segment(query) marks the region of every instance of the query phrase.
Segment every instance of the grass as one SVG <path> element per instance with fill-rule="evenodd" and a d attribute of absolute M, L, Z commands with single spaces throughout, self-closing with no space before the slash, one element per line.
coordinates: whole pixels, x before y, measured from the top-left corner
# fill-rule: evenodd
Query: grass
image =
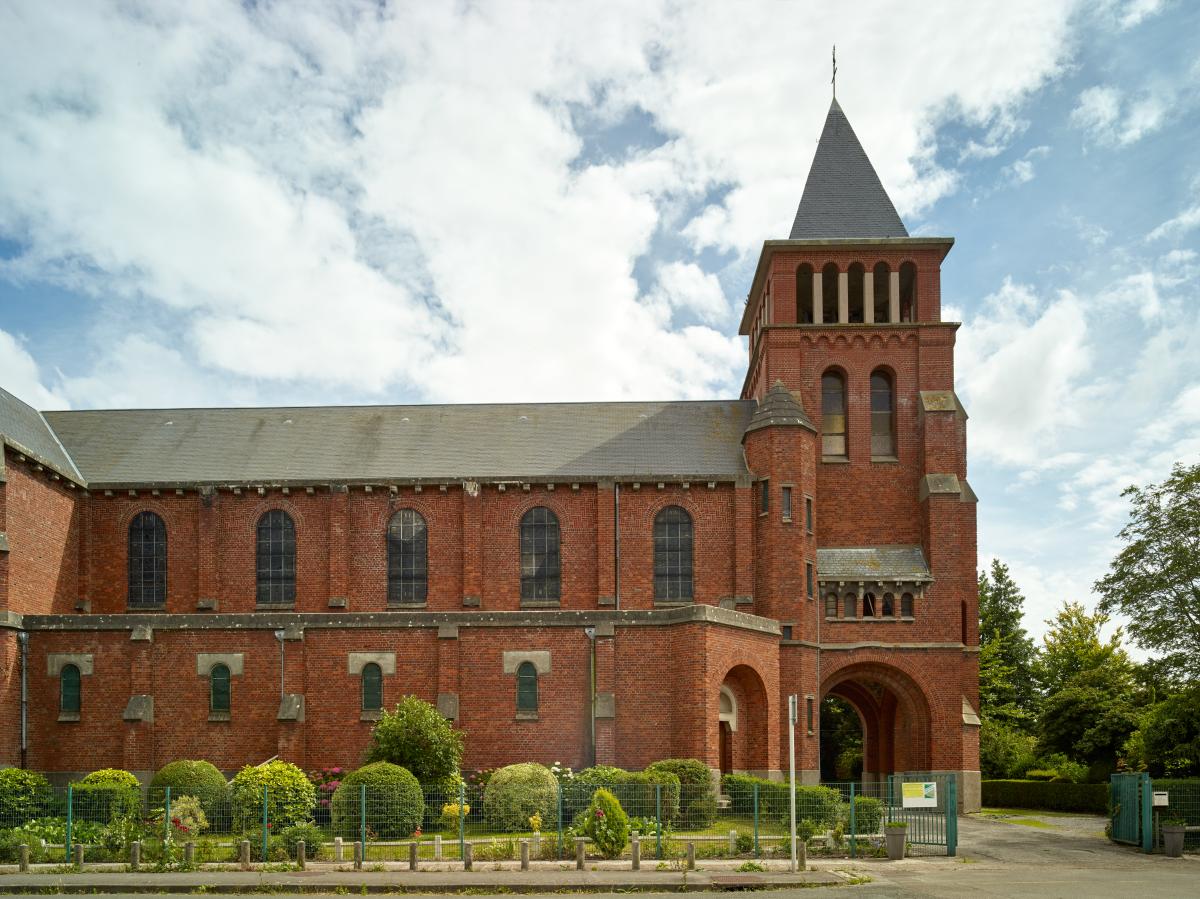
<path fill-rule="evenodd" d="M 984 815 L 1008 815 L 1024 817 L 1032 816 L 1043 817 L 1089 817 L 1088 813 L 1083 813 L 1047 810 L 1007 808 L 999 808 L 983 807 L 980 813 Z"/>

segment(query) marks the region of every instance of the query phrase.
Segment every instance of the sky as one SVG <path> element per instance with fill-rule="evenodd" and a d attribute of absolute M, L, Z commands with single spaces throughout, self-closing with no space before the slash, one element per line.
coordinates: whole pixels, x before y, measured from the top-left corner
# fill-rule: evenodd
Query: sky
<path fill-rule="evenodd" d="M 737 326 L 763 239 L 787 237 L 830 100 L 830 47 L 838 45 L 838 98 L 912 234 L 956 237 L 942 272 L 943 318 L 959 321 L 956 388 L 969 414 L 969 480 L 979 495 L 979 564 L 1002 558 L 1027 596 L 1026 625 L 1035 635 L 1063 600 L 1093 601 L 1090 584 L 1108 568 L 1128 507 L 1120 492 L 1200 460 L 1200 7 L 1182 0 L 834 2 L 516 2 L 78 2 L 0 0 L 0 385 L 39 408 L 719 398 L 738 396 L 747 359 Z"/>

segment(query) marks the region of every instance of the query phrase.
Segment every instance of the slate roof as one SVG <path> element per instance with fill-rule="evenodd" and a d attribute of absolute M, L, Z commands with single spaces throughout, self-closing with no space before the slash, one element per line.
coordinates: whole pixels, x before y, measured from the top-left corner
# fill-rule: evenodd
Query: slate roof
<path fill-rule="evenodd" d="M 93 487 L 139 485 L 370 482 L 394 480 L 559 480 L 613 477 L 731 479 L 748 475 L 740 439 L 757 405 L 752 401 L 667 402 L 180 409 L 46 412 L 45 418 Z"/>
<path fill-rule="evenodd" d="M 22 453 L 82 484 L 83 477 L 47 423 L 42 414 L 0 387 L 0 440 Z M 4 467 L 0 458 L 0 468 Z"/>
<path fill-rule="evenodd" d="M 932 576 L 920 545 L 886 545 L 888 546 L 841 548 L 817 548 L 817 568 L 820 581 L 837 581 L 856 582 L 860 581 L 907 582 L 932 581 Z"/>
<path fill-rule="evenodd" d="M 758 406 L 746 428 L 746 433 L 770 426 L 803 427 L 815 432 L 815 427 L 803 408 L 799 395 L 790 392 L 781 381 L 777 380 L 767 392 L 762 401 Z"/>
<path fill-rule="evenodd" d="M 790 235 L 790 239 L 899 238 L 907 237 L 908 233 L 840 106 L 834 98 L 828 113 Z"/>

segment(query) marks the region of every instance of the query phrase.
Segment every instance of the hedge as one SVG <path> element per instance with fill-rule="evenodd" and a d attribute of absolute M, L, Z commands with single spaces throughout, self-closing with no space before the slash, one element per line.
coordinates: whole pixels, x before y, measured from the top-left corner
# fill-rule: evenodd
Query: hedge
<path fill-rule="evenodd" d="M 386 762 L 375 762 L 366 765 L 344 776 L 333 795 L 331 809 L 333 832 L 341 837 L 354 837 L 362 824 L 362 800 L 364 785 L 366 799 L 365 824 L 380 839 L 403 839 L 412 835 L 422 822 L 425 805 L 424 797 L 417 779 L 404 767 Z"/>
<path fill-rule="evenodd" d="M 679 816 L 681 786 L 679 776 L 666 770 L 634 772 L 608 766 L 597 766 L 581 771 L 561 785 L 564 821 L 571 822 L 589 805 L 596 790 L 602 788 L 609 790 L 629 816 L 653 818 L 659 811 L 661 801 L 661 814 L 664 821 L 675 821 Z"/>
<path fill-rule="evenodd" d="M 645 769 L 646 773 L 670 773 L 679 777 L 681 788 L 679 811 L 679 825 L 687 829 L 702 829 L 708 827 L 717 819 L 717 801 L 714 789 L 711 771 L 705 763 L 696 759 L 665 759 L 653 763 Z"/>
<path fill-rule="evenodd" d="M 727 774 L 722 777 L 723 791 L 730 796 L 732 809 L 735 814 L 750 816 L 754 815 L 754 788 L 758 788 L 759 815 L 785 821 L 790 816 L 790 807 L 787 784 L 746 775 Z M 840 791 L 833 788 L 817 786 L 796 786 L 796 810 L 797 820 L 810 820 L 822 826 L 835 827 L 841 818 L 842 798 Z"/>
<path fill-rule="evenodd" d="M 1153 791 L 1167 791 L 1169 795 L 1169 807 L 1171 816 L 1183 816 L 1189 826 L 1200 825 L 1200 779 L 1196 778 L 1186 779 L 1152 778 L 1152 787 Z"/>
<path fill-rule="evenodd" d="M 982 785 L 982 804 L 986 807 L 1038 809 L 1060 811 L 1072 811 L 1096 814 L 1108 814 L 1109 788 L 1108 783 L 1080 784 L 1022 780 L 983 780 Z"/>
<path fill-rule="evenodd" d="M 483 818 L 489 828 L 505 832 L 531 830 L 529 819 L 536 813 L 548 829 L 555 827 L 558 802 L 558 781 L 549 769 L 537 763 L 519 763 L 496 770 L 489 779 L 483 795 Z M 458 797 L 452 801 L 457 806 Z"/>
<path fill-rule="evenodd" d="M 200 802 L 203 810 L 213 828 L 225 828 L 229 826 L 230 811 L 229 786 L 221 772 L 211 762 L 200 760 L 178 760 L 169 763 L 157 771 L 149 785 L 149 795 L 152 803 L 161 804 L 167 787 L 171 789 L 172 796 L 195 796 Z"/>

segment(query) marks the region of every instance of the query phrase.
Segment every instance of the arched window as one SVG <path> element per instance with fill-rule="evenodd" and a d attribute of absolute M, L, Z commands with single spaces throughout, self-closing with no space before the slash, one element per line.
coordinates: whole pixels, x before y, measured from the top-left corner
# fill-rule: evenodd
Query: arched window
<path fill-rule="evenodd" d="M 914 599 L 913 594 L 905 592 L 901 598 L 901 613 L 902 617 L 910 618 L 914 617 Z"/>
<path fill-rule="evenodd" d="M 382 709 L 383 703 L 383 695 L 382 672 L 380 666 L 375 663 L 368 663 L 362 667 L 361 678 L 361 710 L 366 711 L 377 711 Z"/>
<path fill-rule="evenodd" d="M 677 506 L 667 506 L 656 515 L 653 528 L 654 550 L 654 599 L 659 600 L 691 600 L 693 596 L 693 527 L 691 517 L 687 511 Z"/>
<path fill-rule="evenodd" d="M 822 454 L 826 457 L 847 457 L 847 445 L 846 386 L 844 375 L 835 371 L 828 371 L 822 377 Z"/>
<path fill-rule="evenodd" d="M 878 324 L 890 322 L 890 269 L 886 262 L 881 261 L 875 265 L 872 274 L 873 280 L 874 322 Z"/>
<path fill-rule="evenodd" d="M 270 510 L 260 518 L 257 527 L 257 601 L 259 605 L 290 604 L 295 602 L 296 560 L 295 533 L 294 524 L 290 516 L 282 510 Z"/>
<path fill-rule="evenodd" d="M 67 664 L 60 669 L 60 712 L 78 714 L 81 710 L 81 681 L 79 668 L 73 664 Z"/>
<path fill-rule="evenodd" d="M 538 712 L 538 675 L 535 665 L 529 661 L 524 661 L 517 668 L 517 702 L 516 707 L 518 712 Z"/>
<path fill-rule="evenodd" d="M 161 517 L 151 511 L 143 511 L 134 516 L 130 523 L 128 537 L 128 606 L 137 608 L 158 607 L 165 605 L 167 572 L 166 559 L 166 529 Z"/>
<path fill-rule="evenodd" d="M 969 630 L 968 625 L 968 618 L 967 605 L 964 600 L 960 605 L 961 633 L 961 641 L 964 645 L 968 645 Z"/>
<path fill-rule="evenodd" d="M 857 612 L 858 608 L 857 595 L 852 593 L 846 593 L 843 598 L 843 617 L 848 618 L 857 618 Z"/>
<path fill-rule="evenodd" d="M 895 616 L 895 608 L 894 595 L 889 592 L 882 595 L 882 613 L 883 617 L 890 618 Z"/>
<path fill-rule="evenodd" d="M 916 266 L 911 262 L 903 262 L 899 270 L 899 288 L 900 322 L 913 322 L 916 318 L 917 278 Z"/>
<path fill-rule="evenodd" d="M 229 713 L 231 709 L 231 692 L 230 669 L 224 664 L 216 664 L 211 668 L 209 676 L 210 684 L 210 713 Z"/>
<path fill-rule="evenodd" d="M 796 295 L 797 299 L 797 322 L 803 324 L 813 324 L 813 267 L 809 264 L 805 263 L 800 265 L 797 271 Z"/>
<path fill-rule="evenodd" d="M 894 417 L 894 391 L 891 377 L 886 371 L 878 370 L 871 375 L 871 421 L 872 425 L 871 444 L 871 453 L 873 457 L 892 457 L 896 456 Z"/>
<path fill-rule="evenodd" d="M 834 593 L 828 593 L 825 598 L 825 614 L 827 618 L 836 618 L 838 613 L 838 596 Z"/>
<path fill-rule="evenodd" d="M 865 323 L 865 267 L 858 262 L 851 264 L 848 270 L 848 291 L 849 323 Z"/>
<path fill-rule="evenodd" d="M 872 618 L 877 617 L 877 609 L 876 598 L 874 594 L 869 592 L 864 594 L 863 599 L 863 618 Z"/>
<path fill-rule="evenodd" d="M 822 270 L 822 323 L 831 324 L 839 322 L 839 291 L 838 287 L 839 273 L 837 266 L 832 262 L 826 264 Z"/>
<path fill-rule="evenodd" d="M 550 509 L 540 506 L 529 510 L 522 518 L 520 524 L 521 576 L 521 600 L 560 600 L 561 563 L 560 558 L 560 531 L 558 519 Z"/>
<path fill-rule="evenodd" d="M 402 509 L 392 516 L 387 531 L 388 597 L 389 604 L 424 603 L 427 598 L 427 527 L 424 518 L 414 509 Z"/>

